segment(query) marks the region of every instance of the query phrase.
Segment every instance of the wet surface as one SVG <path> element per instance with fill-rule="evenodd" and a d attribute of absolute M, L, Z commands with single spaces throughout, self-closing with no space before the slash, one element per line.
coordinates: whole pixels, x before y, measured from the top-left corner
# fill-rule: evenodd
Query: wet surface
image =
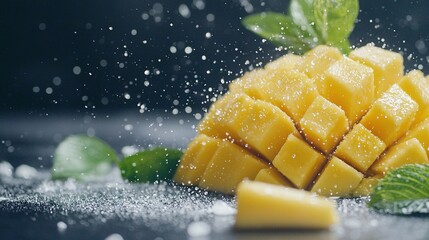
<path fill-rule="evenodd" d="M 54 182 L 50 180 L 49 169 L 52 163 L 51 156 L 57 143 L 71 133 L 90 133 L 104 139 L 119 151 L 125 146 L 133 146 L 143 148 L 161 144 L 170 147 L 185 147 L 190 138 L 194 135 L 193 126 L 197 121 L 189 117 L 171 116 L 153 113 L 141 115 L 135 115 L 131 113 L 118 113 L 106 118 L 93 118 L 77 117 L 65 114 L 55 116 L 24 118 L 18 115 L 0 117 L 0 138 L 2 142 L 0 158 L 11 163 L 15 168 L 21 164 L 27 164 L 36 168 L 39 172 L 31 179 L 22 179 L 15 176 L 1 176 L 0 181 L 0 239 L 178 239 L 353 239 L 429 239 L 429 218 L 422 216 L 401 217 L 378 214 L 373 212 L 366 207 L 366 199 L 336 199 L 341 222 L 328 231 L 266 231 L 238 232 L 233 229 L 234 215 L 230 209 L 236 204 L 233 197 L 210 193 L 193 188 L 187 188 L 165 183 L 155 184 L 127 184 L 122 181 L 116 169 L 102 181 L 90 183 L 82 183 L 71 180 Z"/>

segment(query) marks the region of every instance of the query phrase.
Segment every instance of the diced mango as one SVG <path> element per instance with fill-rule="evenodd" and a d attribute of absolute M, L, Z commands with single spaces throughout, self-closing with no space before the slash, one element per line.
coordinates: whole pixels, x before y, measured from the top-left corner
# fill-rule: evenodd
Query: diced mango
<path fill-rule="evenodd" d="M 227 117 L 223 122 L 227 125 L 227 129 L 234 129 L 239 138 L 248 144 L 254 149 L 263 155 L 268 160 L 272 161 L 286 140 L 286 139 L 289 134 L 297 131 L 292 120 L 282 111 L 278 108 L 266 102 L 252 99 L 246 95 L 242 94 L 236 98 L 234 104 L 231 104 L 229 109 L 227 110 Z"/>
<path fill-rule="evenodd" d="M 258 98 L 262 97 L 263 93 L 260 91 L 260 87 L 264 83 L 266 78 L 269 72 L 263 69 L 256 69 L 250 72 L 246 72 L 244 75 L 237 79 L 233 81 L 229 84 L 229 91 L 230 93 L 234 93 L 243 92 L 254 98 Z"/>
<path fill-rule="evenodd" d="M 371 67 L 374 71 L 375 97 L 379 97 L 394 84 L 398 82 L 402 78 L 403 74 L 403 58 L 400 54 L 370 45 L 369 45 L 353 50 L 349 55 L 350 58 L 361 63 Z"/>
<path fill-rule="evenodd" d="M 386 146 L 378 137 L 373 134 L 361 124 L 356 124 L 353 128 L 344 138 L 340 143 L 335 152 L 334 155 L 338 157 L 354 167 L 358 170 L 364 173 L 385 150 Z"/>
<path fill-rule="evenodd" d="M 333 64 L 325 71 L 325 83 L 327 87 L 324 96 L 331 102 L 342 108 L 345 112 L 351 126 L 364 115 L 374 100 L 374 81 L 373 70 L 366 66 L 353 61 L 346 57 L 344 57 Z"/>
<path fill-rule="evenodd" d="M 197 130 L 200 134 L 204 134 L 210 136 L 223 139 L 227 139 L 233 141 L 237 141 L 239 138 L 237 134 L 235 129 L 228 128 L 226 121 L 228 118 L 229 111 L 225 111 L 228 109 L 229 105 L 234 103 L 236 98 L 241 95 L 239 94 L 232 93 L 228 93 L 216 101 L 210 108 L 208 112 L 198 126 Z"/>
<path fill-rule="evenodd" d="M 361 123 L 375 135 L 381 139 L 388 147 L 390 145 L 400 137 L 405 134 L 411 125 L 418 110 L 418 104 L 405 92 L 396 84 L 395 84 L 377 100 L 376 100 L 371 108 L 361 121 Z"/>
<path fill-rule="evenodd" d="M 312 78 L 319 75 L 324 73 L 326 69 L 328 69 L 331 64 L 342 58 L 342 53 L 336 48 L 322 45 L 314 48 L 308 52 L 303 56 L 302 61 L 297 67 L 298 70 L 304 73 L 309 77 Z"/>
<path fill-rule="evenodd" d="M 410 72 L 399 82 L 399 86 L 419 105 L 419 109 L 414 120 L 413 124 L 418 124 L 429 116 L 429 85 L 424 76 L 422 72 L 418 70 L 414 70 Z"/>
<path fill-rule="evenodd" d="M 429 157 L 429 119 L 426 119 L 425 121 L 419 124 L 409 131 L 401 140 L 401 142 L 403 142 L 413 138 L 416 138 L 421 143 L 427 154 Z"/>
<path fill-rule="evenodd" d="M 310 146 L 303 140 L 291 134 L 287 139 L 285 143 L 278 154 L 272 162 L 275 167 L 294 184 L 299 188 L 306 188 L 318 173 L 325 162 L 325 157 L 320 153 L 315 150 Z"/>
<path fill-rule="evenodd" d="M 374 187 L 377 186 L 378 182 L 379 182 L 379 178 L 373 177 L 363 178 L 362 180 L 359 184 L 357 188 L 353 191 L 352 196 L 355 197 L 359 197 L 368 196 L 371 194 Z"/>
<path fill-rule="evenodd" d="M 363 174 L 359 172 L 338 158 L 334 156 L 329 161 L 323 170 L 313 186 L 311 191 L 319 194 L 325 196 L 347 196 L 351 194 L 353 190 L 357 187 L 363 178 Z"/>
<path fill-rule="evenodd" d="M 373 166 L 370 167 L 370 172 L 376 175 L 384 175 L 390 170 L 395 169 L 406 164 L 429 164 L 428 157 L 425 150 L 421 144 L 415 137 L 406 141 L 400 143 L 394 146 L 387 150 L 386 154 L 380 159 L 375 162 Z"/>
<path fill-rule="evenodd" d="M 261 169 L 268 168 L 268 165 L 256 157 L 246 150 L 228 141 L 223 141 L 215 152 L 204 173 L 199 183 L 200 188 L 208 189 L 225 193 L 230 194 L 234 193 L 237 186 L 242 180 L 247 179 L 253 180 Z"/>
<path fill-rule="evenodd" d="M 255 181 L 261 182 L 288 187 L 293 187 L 293 184 L 274 168 L 270 167 L 272 168 L 269 168 L 261 169 L 255 178 Z"/>
<path fill-rule="evenodd" d="M 237 204 L 236 227 L 240 229 L 275 229 L 282 228 L 305 229 L 323 229 L 328 228 L 339 221 L 336 211 L 335 203 L 327 198 L 320 197 L 305 191 L 263 183 L 245 181 L 240 184 L 237 190 Z"/>
<path fill-rule="evenodd" d="M 318 148 L 325 153 L 330 153 L 338 143 L 349 128 L 348 121 L 344 111 L 339 107 L 320 96 L 318 96 L 312 103 L 299 123 L 301 129 L 308 140 Z"/>
<path fill-rule="evenodd" d="M 291 54 L 287 54 L 265 65 L 265 69 L 275 71 L 279 69 L 293 69 L 298 65 L 299 65 L 301 61 L 301 57 L 298 55 Z"/>
<path fill-rule="evenodd" d="M 184 154 L 177 170 L 174 177 L 174 181 L 187 185 L 194 185 L 198 184 L 207 166 L 215 152 L 220 145 L 222 140 L 209 137 L 201 134 L 196 137 L 190 145 L 187 150 Z"/>

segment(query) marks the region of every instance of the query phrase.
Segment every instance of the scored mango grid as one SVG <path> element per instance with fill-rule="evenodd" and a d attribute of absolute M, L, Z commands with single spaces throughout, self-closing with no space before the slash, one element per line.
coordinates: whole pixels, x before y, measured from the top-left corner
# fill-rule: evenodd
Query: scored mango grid
<path fill-rule="evenodd" d="M 265 67 L 268 68 L 270 66 L 271 66 L 275 63 L 274 62 L 269 64 Z M 234 86 L 233 84 L 231 90 L 232 89 L 231 91 L 234 91 L 234 87 L 233 86 Z M 332 154 L 328 154 L 326 156 L 328 157 Z M 338 146 L 338 144 L 335 145 Z M 289 67 L 292 68 L 294 67 Z"/>

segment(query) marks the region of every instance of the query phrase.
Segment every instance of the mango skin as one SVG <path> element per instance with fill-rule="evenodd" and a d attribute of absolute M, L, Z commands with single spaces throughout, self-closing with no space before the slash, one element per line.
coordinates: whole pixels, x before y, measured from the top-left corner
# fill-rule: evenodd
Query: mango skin
<path fill-rule="evenodd" d="M 235 227 L 239 229 L 327 229 L 339 221 L 336 211 L 335 203 L 329 199 L 320 197 L 305 191 L 280 186 L 257 182 L 246 181 L 239 184 L 237 191 L 237 211 Z"/>

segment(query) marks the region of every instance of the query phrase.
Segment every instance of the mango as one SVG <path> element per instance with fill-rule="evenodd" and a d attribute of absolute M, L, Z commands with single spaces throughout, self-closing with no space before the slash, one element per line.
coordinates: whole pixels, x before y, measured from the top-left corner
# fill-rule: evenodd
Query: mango
<path fill-rule="evenodd" d="M 375 187 L 376 187 L 380 179 L 381 178 L 373 177 L 368 177 L 363 179 L 362 179 L 357 188 L 352 192 L 352 196 L 354 197 L 358 197 L 369 196 L 372 192 L 374 188 Z"/>
<path fill-rule="evenodd" d="M 325 157 L 320 153 L 315 150 L 303 140 L 292 134 L 288 136 L 288 137 L 285 143 L 276 157 L 272 162 L 275 167 L 295 185 L 299 188 L 306 188 L 312 180 L 318 173 L 325 162 Z"/>
<path fill-rule="evenodd" d="M 336 156 L 343 160 L 347 163 L 354 167 L 361 172 L 366 172 L 368 169 L 374 162 L 383 152 L 386 148 L 386 144 L 373 134 L 361 124 L 357 124 L 344 138 L 337 148 L 334 154 Z"/>
<path fill-rule="evenodd" d="M 326 154 L 330 153 L 349 129 L 348 121 L 344 111 L 339 107 L 320 96 L 318 96 L 309 107 L 299 123 L 301 129 L 305 137 L 308 141 Z"/>
<path fill-rule="evenodd" d="M 390 145 L 407 132 L 410 127 L 419 108 L 418 104 L 404 91 L 397 85 L 395 84 L 377 100 L 376 100 L 371 108 L 361 121 L 361 123 L 375 135 L 381 139 L 386 145 Z"/>
<path fill-rule="evenodd" d="M 359 172 L 338 158 L 334 156 L 329 161 L 325 167 L 322 171 L 320 175 L 316 180 L 315 183 L 311 189 L 311 191 L 324 196 L 347 196 L 351 195 L 352 191 L 357 187 L 363 178 L 363 174 Z"/>
<path fill-rule="evenodd" d="M 425 150 L 421 144 L 415 137 L 406 141 L 399 143 L 388 150 L 385 155 L 371 166 L 370 170 L 372 174 L 379 175 L 384 175 L 390 170 L 395 169 L 406 164 L 429 164 L 428 157 Z"/>
<path fill-rule="evenodd" d="M 339 221 L 334 202 L 326 198 L 319 197 L 305 191 L 280 186 L 257 182 L 246 181 L 239 184 L 237 191 L 237 211 L 235 227 L 239 229 L 256 229 L 260 228 L 267 229 L 327 229 Z"/>
<path fill-rule="evenodd" d="M 246 150 L 228 141 L 223 141 L 219 146 L 207 166 L 199 183 L 200 188 L 213 190 L 229 194 L 233 194 L 238 184 L 245 179 L 253 180 L 261 169 L 268 168 L 267 164 Z"/>
<path fill-rule="evenodd" d="M 269 63 L 264 67 L 248 72 L 230 83 L 228 91 L 213 104 L 197 128 L 198 135 L 185 152 L 173 180 L 186 185 L 196 185 L 209 190 L 232 194 L 243 179 L 248 179 L 312 191 L 320 195 L 345 197 L 367 195 L 371 185 L 388 171 L 409 163 L 427 163 L 429 151 L 429 80 L 421 71 L 413 70 L 403 76 L 403 59 L 401 54 L 368 45 L 352 51 L 349 57 L 343 56 L 338 49 L 321 45 L 301 56 L 288 54 Z"/>
<path fill-rule="evenodd" d="M 275 168 L 271 167 L 269 168 L 265 168 L 260 170 L 256 176 L 255 181 L 261 182 L 288 187 L 294 187 L 294 185 L 279 172 Z"/>
<path fill-rule="evenodd" d="M 375 97 L 377 98 L 380 96 L 394 84 L 398 82 L 402 78 L 403 74 L 403 58 L 400 54 L 370 45 L 369 45 L 353 50 L 349 55 L 350 58 L 371 68 L 374 70 Z"/>

